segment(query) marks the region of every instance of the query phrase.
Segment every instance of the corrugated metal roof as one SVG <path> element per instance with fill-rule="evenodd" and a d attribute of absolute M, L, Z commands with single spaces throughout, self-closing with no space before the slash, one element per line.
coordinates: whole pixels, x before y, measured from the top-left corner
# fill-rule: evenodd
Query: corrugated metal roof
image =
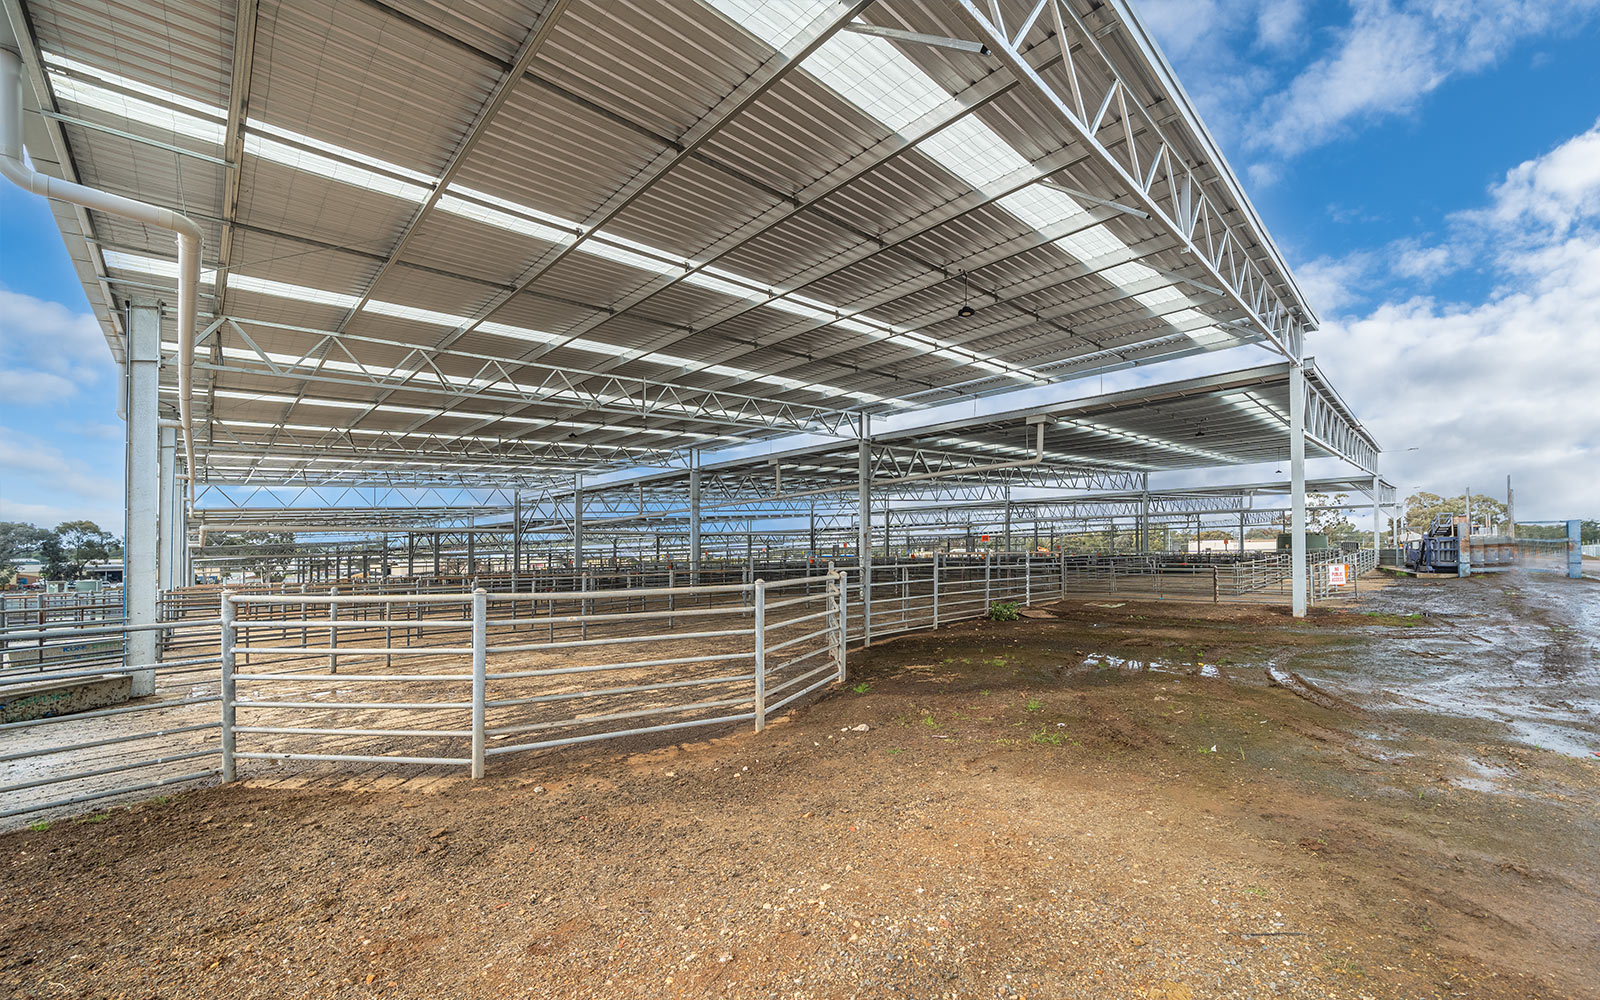
<path fill-rule="evenodd" d="M 670 433 L 661 446 L 836 426 L 864 409 L 885 412 L 1077 375 L 1098 367 L 1297 335 L 1314 320 L 1192 109 L 1125 9 L 1072 0 L 1067 22 L 1096 25 L 1074 65 L 1078 84 L 1100 94 L 1114 79 L 1141 118 L 1101 120 L 1093 151 L 1051 98 L 1072 88 L 1047 16 L 1015 44 L 1042 86 L 998 57 L 847 33 L 848 4 L 664 0 L 500 4 L 419 0 L 263 0 L 237 30 L 234 3 L 123 4 L 36 0 L 24 4 L 35 68 L 51 86 L 38 104 L 92 126 L 63 123 L 39 163 L 68 162 L 83 182 L 190 213 L 207 232 L 202 320 L 223 352 L 197 373 L 200 420 L 275 426 L 233 450 L 268 447 L 292 423 L 375 431 L 470 426 L 503 440 L 537 440 L 535 421 L 608 408 L 566 430 L 546 463 L 522 454 L 528 481 L 568 474 L 576 447 L 595 470 L 635 461 L 618 442 Z M 102 286 L 88 245 L 75 244 L 89 292 L 113 342 L 124 297 L 172 287 L 175 271 L 167 235 L 92 214 Z M 982 16 L 946 3 L 885 0 L 859 6 L 868 23 L 967 38 L 983 32 Z M 1182 224 L 1105 203 L 1177 205 L 1182 171 L 1197 213 Z M 1147 192 L 1130 192 L 1114 167 L 1119 143 L 1152 169 Z M 1185 247 L 1214 245 L 1226 218 L 1237 256 L 1208 264 Z M 1221 267 L 1239 269 L 1241 292 L 1206 293 Z M 1005 23 L 1021 24 L 1033 4 L 1003 0 Z M 517 387 L 492 407 L 473 408 L 494 383 Z M 419 389 L 417 373 L 436 370 L 452 384 Z M 554 378 L 571 382 L 562 395 L 528 395 Z M 230 479 L 236 457 L 198 477 Z M 75 217 L 57 213 L 73 247 Z M 502 79 L 521 55 L 527 72 Z M 502 82 L 508 97 L 485 116 Z M 339 473 L 360 478 L 362 459 Z"/>

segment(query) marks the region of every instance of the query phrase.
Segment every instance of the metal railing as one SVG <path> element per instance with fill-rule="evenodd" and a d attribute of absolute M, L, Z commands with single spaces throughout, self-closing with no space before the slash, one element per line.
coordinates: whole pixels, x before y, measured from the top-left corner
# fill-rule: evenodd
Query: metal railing
<path fill-rule="evenodd" d="M 192 640 L 192 654 L 148 664 L 125 665 L 92 655 L 77 659 L 14 661 L 0 672 L 0 704 L 6 713 L 0 724 L 0 819 L 210 777 L 220 772 L 220 722 L 212 706 L 220 701 L 216 680 L 220 656 L 216 646 L 219 618 L 142 626 L 104 625 L 76 628 L 13 629 L 6 635 L 12 643 L 47 642 L 46 649 L 69 649 L 75 643 L 113 636 L 120 640 L 133 631 L 153 631 Z M 124 702 L 135 679 L 151 681 L 153 694 L 133 702 L 85 711 L 61 711 L 61 707 L 96 685 L 111 690 L 102 703 Z"/>
<path fill-rule="evenodd" d="M 223 780 L 236 778 L 238 760 L 375 762 L 464 767 L 480 778 L 487 757 L 720 724 L 752 721 L 760 731 L 774 712 L 844 676 L 845 600 L 840 574 L 772 582 L 603 590 L 407 595 L 223 595 L 221 608 L 221 739 Z M 290 606 L 302 609 L 298 619 L 283 614 Z M 285 645 L 278 637 L 307 637 Z"/>
<path fill-rule="evenodd" d="M 0 628 L 0 706 L 25 710 L 22 699 L 63 697 L 51 686 L 154 680 L 155 695 L 89 711 L 44 707 L 45 718 L 0 717 L 0 818 L 216 776 L 235 776 L 239 760 L 371 761 L 482 769 L 483 760 L 499 755 L 732 722 L 766 723 L 773 713 L 844 676 L 844 649 L 914 630 L 984 617 L 995 602 L 1036 603 L 1074 596 L 1137 600 L 1288 600 L 1288 554 L 1225 558 L 1165 554 L 1113 556 L 947 556 L 874 560 L 864 589 L 859 568 L 803 565 L 715 567 L 696 574 L 672 566 L 550 571 L 472 580 L 439 578 L 359 581 L 321 592 L 299 587 L 189 588 L 163 595 L 159 623 L 158 663 L 125 666 L 120 649 L 130 630 L 121 620 L 38 619 L 37 601 Z M 1312 552 L 1308 574 L 1313 602 L 1356 596 L 1359 576 L 1376 564 L 1375 552 Z M 1348 565 L 1345 588 L 1334 584 L 1328 567 L 1337 559 Z"/>

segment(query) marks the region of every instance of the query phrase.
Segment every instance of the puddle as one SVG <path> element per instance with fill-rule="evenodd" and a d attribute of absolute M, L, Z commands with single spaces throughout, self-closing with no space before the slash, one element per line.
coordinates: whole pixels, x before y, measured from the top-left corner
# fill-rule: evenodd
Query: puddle
<path fill-rule="evenodd" d="M 1502 725 L 1510 740 L 1590 760 L 1600 748 L 1600 588 L 1543 574 L 1525 573 L 1515 577 L 1391 587 L 1373 596 L 1367 611 L 1401 615 L 1420 611 L 1430 619 L 1430 627 L 1378 629 L 1363 636 L 1363 641 L 1332 649 L 1296 651 L 1284 665 L 1319 685 L 1362 704 L 1420 709 Z"/>
<path fill-rule="evenodd" d="M 1516 772 L 1509 768 L 1484 764 L 1473 760 L 1466 760 L 1466 764 L 1475 773 L 1468 775 L 1455 776 L 1448 780 L 1451 785 L 1465 789 L 1486 793 L 1499 793 L 1508 791 L 1504 784 L 1517 776 Z"/>
<path fill-rule="evenodd" d="M 1092 672 L 1108 668 L 1133 673 L 1155 672 L 1184 676 L 1223 677 L 1221 671 L 1214 665 L 1199 663 L 1123 657 L 1110 654 L 1092 654 L 1085 657 L 1079 666 L 1070 672 Z"/>

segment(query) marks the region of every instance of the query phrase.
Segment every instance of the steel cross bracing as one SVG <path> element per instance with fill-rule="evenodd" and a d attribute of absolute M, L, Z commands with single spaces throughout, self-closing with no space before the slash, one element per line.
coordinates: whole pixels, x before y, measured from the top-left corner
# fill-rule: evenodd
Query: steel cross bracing
<path fill-rule="evenodd" d="M 448 333 L 438 344 L 445 348 L 496 313 L 517 294 L 531 287 L 543 275 L 577 251 L 579 247 L 682 162 L 789 73 L 796 69 L 807 57 L 875 0 L 849 0 L 818 16 L 797 35 L 786 50 L 767 60 L 759 71 L 747 78 L 647 167 L 639 172 L 585 223 L 572 241 L 523 272 L 508 292 L 495 296 L 473 316 L 470 322 Z M 464 433 L 472 433 L 490 420 L 467 426 Z M 534 352 L 534 360 L 543 352 Z"/>
<path fill-rule="evenodd" d="M 709 165 L 731 176 L 738 169 L 718 162 L 707 140 L 759 106 L 760 99 L 857 11 L 881 21 L 928 16 L 926 6 L 886 2 L 828 6 L 797 39 L 759 57 L 759 71 L 707 107 L 687 133 L 666 136 L 646 168 L 593 211 L 554 255 L 530 253 L 515 281 L 494 283 L 479 274 L 451 276 L 493 290 L 470 324 L 423 342 L 347 331 L 386 275 L 447 272 L 402 258 L 517 81 L 530 80 L 553 100 L 584 101 L 531 69 L 542 41 L 556 31 L 562 3 L 526 24 L 516 56 L 479 53 L 499 63 L 497 79 L 467 116 L 450 155 L 428 169 L 431 187 L 379 253 L 355 245 L 318 247 L 374 262 L 354 288 L 354 304 L 326 329 L 232 315 L 231 239 L 266 229 L 236 217 L 253 60 L 275 58 L 273 47 L 257 50 L 255 3 L 241 0 L 236 9 L 223 157 L 228 191 L 209 220 L 223 236 L 216 262 L 216 316 L 202 390 L 215 395 L 199 481 L 318 484 L 475 482 L 550 486 L 561 474 L 644 465 L 686 468 L 685 450 L 716 440 L 810 431 L 852 438 L 862 430 L 859 410 L 786 402 L 787 392 L 737 393 L 714 387 L 749 379 L 683 369 L 705 383 L 665 382 L 616 374 L 612 369 L 697 334 L 726 329 L 725 347 L 691 354 L 701 368 L 817 329 L 834 328 L 830 349 L 882 341 L 878 364 L 928 351 L 915 336 L 947 319 L 957 286 L 971 281 L 978 305 L 1007 307 L 942 336 L 958 360 L 891 390 L 901 403 L 936 393 L 985 393 L 1009 382 L 984 364 L 1033 382 L 1198 349 L 1185 334 L 1215 323 L 1235 342 L 1274 337 L 1272 300 L 1293 299 L 1292 282 L 1202 129 L 1178 120 L 1191 113 L 1154 56 L 1156 88 L 1138 97 L 1145 66 L 1105 33 L 1141 31 L 1129 13 L 1108 8 L 1086 14 L 1061 1 L 967 10 L 1012 33 L 1011 52 L 948 88 L 949 103 L 784 192 L 747 177 L 754 188 L 779 197 L 695 254 L 680 273 L 653 274 L 619 299 L 578 302 L 592 318 L 563 329 L 564 341 L 512 354 L 488 354 L 454 342 L 518 294 L 538 295 L 540 279 L 587 244 L 618 240 L 613 222 L 683 164 Z M 1005 121 L 1038 104 L 1040 80 L 1097 111 L 1076 110 L 1087 135 L 1031 149 L 1022 168 L 876 230 L 826 202 L 973 116 Z M 712 264 L 803 213 L 854 234 L 854 244 L 785 278 L 762 295 L 737 298 L 689 325 L 650 315 L 661 331 L 586 369 L 541 359 L 585 332 L 642 312 Z M 827 317 L 798 319 L 778 330 L 743 339 L 735 320 L 870 261 L 886 275 Z M 1036 184 L 1076 187 L 1085 215 L 1030 231 L 966 234 L 962 228 L 1004 198 Z M 874 479 L 982 467 L 986 458 L 938 438 L 874 448 Z M 1048 467 L 952 477 L 946 487 L 994 492 L 1005 481 L 1079 486 L 1088 457 L 1057 453 Z M 1040 271 L 1027 254 L 1087 228 L 1118 233 L 1124 249 Z M 1341 454 L 1363 454 L 1361 436 L 1313 403 L 1307 418 L 1313 435 Z M 893 310 L 895 335 L 848 335 L 843 323 L 870 310 Z M 293 400 L 356 403 L 366 408 L 348 422 L 305 415 Z M 268 405 L 289 400 L 273 421 L 233 419 L 227 412 L 241 393 Z M 1032 345 L 1001 362 L 967 346 L 1001 334 Z M 408 423 L 362 423 L 392 398 L 418 416 Z M 1154 276 L 1131 283 L 1088 280 L 1137 260 Z M 1146 308 L 1136 296 L 1181 285 L 1191 299 Z M 816 359 L 798 350 L 762 369 L 781 373 Z M 832 485 L 830 469 L 795 474 L 795 486 Z M 445 414 L 474 421 L 468 428 L 447 430 L 432 421 Z M 945 383 L 945 372 L 971 364 L 973 379 Z M 925 238 L 936 229 L 948 250 L 930 256 Z M 414 26 L 415 16 L 388 4 L 373 5 Z M 559 425 L 594 416 L 575 436 Z M 103 238 L 95 246 L 150 250 Z M 104 147 L 94 159 L 102 168 L 116 159 Z M 277 380 L 290 391 L 278 400 L 267 387 Z M 307 234 L 277 233 L 278 237 L 314 244 Z M 1160 225 L 1125 227 L 1134 216 Z M 263 341 L 264 332 L 300 336 Z"/>
<path fill-rule="evenodd" d="M 1286 357 L 1297 360 L 1303 353 L 1304 316 L 1278 292 L 1251 251 L 1261 247 L 1261 241 L 1243 242 L 1243 227 L 1230 222 L 1205 191 L 1190 163 L 1178 159 L 1179 149 L 1156 116 L 1149 112 L 1138 89 L 1130 85 L 1070 0 L 1037 0 L 1009 34 L 1000 1 L 958 0 L 963 11 L 978 30 L 981 41 L 1053 108 L 1079 141 L 1129 191 L 1137 206 L 1160 220 L 1183 240 L 1183 245 L 1256 328 Z M 1034 68 L 1023 54 L 1037 45 L 1048 45 L 1060 50 L 1061 63 L 1042 74 Z"/>

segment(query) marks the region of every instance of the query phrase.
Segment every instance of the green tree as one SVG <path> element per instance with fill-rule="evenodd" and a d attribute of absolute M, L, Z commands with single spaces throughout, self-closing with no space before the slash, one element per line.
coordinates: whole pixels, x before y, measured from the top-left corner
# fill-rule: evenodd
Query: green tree
<path fill-rule="evenodd" d="M 50 537 L 41 542 L 40 553 L 46 562 L 46 575 L 53 579 L 78 579 L 88 562 L 110 558 L 121 547 L 117 538 L 90 520 L 78 520 L 59 523 Z"/>
<path fill-rule="evenodd" d="M 1407 497 L 1405 525 L 1410 531 L 1425 532 L 1437 514 L 1461 515 L 1465 509 L 1464 495 L 1442 496 L 1427 492 L 1419 492 Z M 1474 524 L 1482 525 L 1503 522 L 1506 516 L 1506 504 L 1482 493 L 1471 497 L 1471 516 Z"/>
<path fill-rule="evenodd" d="M 0 566 L 9 567 L 14 560 L 39 556 L 39 544 L 52 533 L 47 529 L 23 522 L 0 522 Z"/>

